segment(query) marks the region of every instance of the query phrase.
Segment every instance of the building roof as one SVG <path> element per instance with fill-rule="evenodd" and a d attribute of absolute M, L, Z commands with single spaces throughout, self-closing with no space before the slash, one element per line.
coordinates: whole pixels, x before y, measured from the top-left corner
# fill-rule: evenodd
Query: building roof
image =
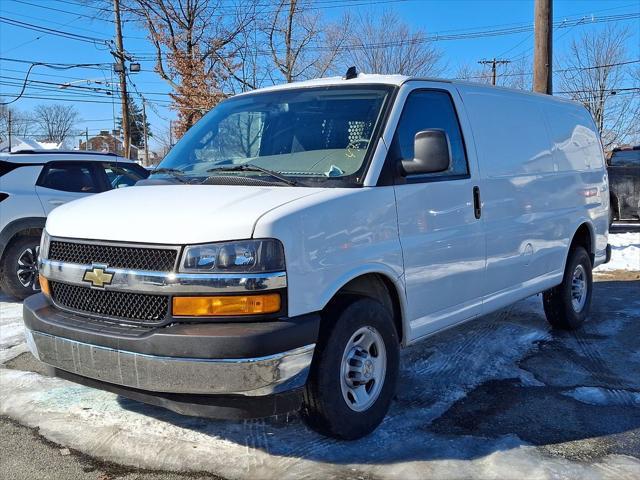
<path fill-rule="evenodd" d="M 134 161 L 111 153 L 75 150 L 20 150 L 20 151 L 8 153 L 6 152 L 0 153 L 0 160 L 7 161 L 14 163 L 31 163 L 35 162 L 42 163 L 52 161 L 85 161 L 89 160 L 96 161 L 114 161 L 126 163 L 135 163 Z"/>

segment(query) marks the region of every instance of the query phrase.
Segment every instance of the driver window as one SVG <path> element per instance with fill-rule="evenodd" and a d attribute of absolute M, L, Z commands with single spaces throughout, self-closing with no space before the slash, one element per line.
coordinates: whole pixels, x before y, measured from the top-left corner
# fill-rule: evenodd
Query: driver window
<path fill-rule="evenodd" d="M 441 91 L 423 91 L 419 90 L 411 93 L 406 100 L 400 120 L 395 134 L 391 149 L 394 161 L 414 158 L 414 139 L 417 132 L 428 129 L 442 129 L 447 133 L 451 148 L 452 162 L 448 171 L 428 174 L 429 177 L 434 176 L 466 175 L 469 173 L 464 144 L 455 109 L 449 94 Z"/>

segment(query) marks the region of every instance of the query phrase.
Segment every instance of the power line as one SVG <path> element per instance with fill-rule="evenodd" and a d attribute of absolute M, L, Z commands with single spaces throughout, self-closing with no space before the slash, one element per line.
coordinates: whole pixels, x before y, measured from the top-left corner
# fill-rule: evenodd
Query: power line
<path fill-rule="evenodd" d="M 337 49 L 339 51 L 379 49 L 433 42 L 452 41 L 486 38 L 532 32 L 534 27 L 530 23 L 502 28 L 485 27 L 481 30 L 469 31 L 465 33 L 454 33 L 448 34 L 443 31 L 417 37 L 410 40 L 388 41 L 360 44 L 343 45 Z M 640 18 L 640 13 L 626 13 L 592 18 L 588 23 L 593 24 L 627 21 Z M 564 20 L 554 24 L 554 29 L 571 28 L 578 25 L 587 25 L 583 18 L 568 21 Z M 141 60 L 156 60 L 157 52 L 127 52 Z M 337 50 L 331 46 L 309 46 L 307 50 L 311 51 Z M 257 54 L 270 55 L 270 51 L 257 49 Z M 162 57 L 166 57 L 170 54 L 161 52 Z"/>
<path fill-rule="evenodd" d="M 105 22 L 113 23 L 113 20 L 106 18 L 102 18 L 95 15 L 89 15 L 70 11 L 61 9 L 47 5 L 38 4 L 29 2 L 22 0 L 12 0 L 13 2 L 31 6 L 39 8 L 66 14 L 78 16 L 86 18 L 93 20 L 97 20 Z"/>
<path fill-rule="evenodd" d="M 13 103 L 22 97 L 25 91 L 29 78 L 29 76 L 33 68 L 37 66 L 43 66 L 48 68 L 59 69 L 64 70 L 74 68 L 82 65 L 83 64 L 68 65 L 62 66 L 59 64 L 50 64 L 42 62 L 36 62 L 31 64 L 27 71 L 20 91 L 16 97 L 12 100 L 8 102 L 0 102 L 0 105 L 8 105 Z"/>
<path fill-rule="evenodd" d="M 109 62 L 95 63 L 66 63 L 50 62 L 29 60 L 23 59 L 19 59 L 4 57 L 0 57 L 0 61 L 6 61 L 18 63 L 28 64 L 32 64 L 37 63 L 37 64 L 50 66 L 52 68 L 71 66 L 76 67 L 106 66 L 109 66 L 113 65 Z"/>
<path fill-rule="evenodd" d="M 111 40 L 102 38 L 88 36 L 56 29 L 49 28 L 26 22 L 24 22 L 6 17 L 0 15 L 0 23 L 5 23 L 14 26 L 26 29 L 49 34 L 65 38 L 84 42 L 93 44 L 100 43 L 107 45 L 111 42 Z"/>
<path fill-rule="evenodd" d="M 491 65 L 492 77 L 492 85 L 496 85 L 497 69 L 497 65 L 505 65 L 511 63 L 511 61 L 507 60 L 499 60 L 494 57 L 492 60 L 482 60 L 478 62 L 479 64 L 486 65 Z"/>

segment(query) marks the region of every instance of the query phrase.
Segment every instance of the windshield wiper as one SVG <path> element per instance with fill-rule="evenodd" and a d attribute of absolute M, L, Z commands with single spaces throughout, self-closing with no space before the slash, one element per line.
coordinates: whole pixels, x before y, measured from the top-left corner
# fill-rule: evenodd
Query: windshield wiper
<path fill-rule="evenodd" d="M 241 164 L 219 167 L 212 168 L 206 171 L 209 173 L 228 171 L 249 171 L 260 172 L 268 175 L 278 180 L 291 186 L 296 186 L 297 182 L 286 177 L 282 175 L 278 172 L 271 170 L 252 164 L 243 163 L 245 164 Z"/>
<path fill-rule="evenodd" d="M 183 178 L 184 174 L 182 170 L 170 168 L 159 168 L 151 171 L 149 175 L 160 174 L 167 174 L 178 180 L 183 183 L 189 183 Z"/>

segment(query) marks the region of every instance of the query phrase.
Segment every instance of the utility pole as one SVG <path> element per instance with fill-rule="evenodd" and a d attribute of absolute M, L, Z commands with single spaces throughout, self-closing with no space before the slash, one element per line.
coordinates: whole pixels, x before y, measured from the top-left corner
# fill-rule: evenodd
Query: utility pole
<path fill-rule="evenodd" d="M 89 141 L 88 126 L 85 130 L 85 150 L 89 150 Z"/>
<path fill-rule="evenodd" d="M 7 113 L 8 113 L 8 152 L 11 153 L 12 149 L 12 113 L 10 109 L 9 109 Z"/>
<path fill-rule="evenodd" d="M 512 63 L 508 60 L 499 60 L 494 57 L 492 60 L 482 60 L 477 63 L 485 65 L 487 64 L 491 65 L 492 73 L 492 85 L 496 86 L 497 76 L 497 65 L 501 64 L 505 64 Z"/>
<path fill-rule="evenodd" d="M 143 124 L 144 143 L 145 151 L 145 166 L 149 166 L 149 162 L 148 139 L 147 121 L 146 112 L 146 103 L 144 98 L 142 98 L 142 102 Z"/>
<path fill-rule="evenodd" d="M 535 19 L 534 30 L 535 37 L 534 44 L 534 68 L 533 91 L 541 93 L 552 94 L 552 47 L 553 25 L 553 9 L 552 4 L 553 0 L 535 0 L 534 15 Z"/>
<path fill-rule="evenodd" d="M 118 66 L 117 70 L 119 75 L 122 112 L 123 146 L 124 152 L 124 156 L 128 158 L 130 145 L 129 130 L 129 115 L 128 102 L 125 65 L 125 59 L 122 36 L 119 0 L 114 0 L 114 11 L 116 34 L 116 46 L 117 50 L 114 54 Z"/>

